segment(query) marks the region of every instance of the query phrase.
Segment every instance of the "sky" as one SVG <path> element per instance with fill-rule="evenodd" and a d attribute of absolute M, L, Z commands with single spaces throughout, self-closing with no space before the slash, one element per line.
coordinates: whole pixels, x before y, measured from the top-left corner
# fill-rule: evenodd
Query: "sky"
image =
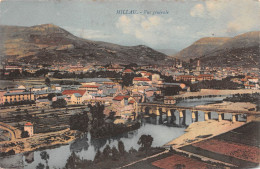
<path fill-rule="evenodd" d="M 146 45 L 155 49 L 172 49 L 178 51 L 190 45 L 197 40 L 204 37 L 227 37 L 235 36 L 242 33 L 259 30 L 260 26 L 259 17 L 260 19 L 260 0 L 164 0 L 77 0 L 0 0 L 0 25 L 30 26 L 51 23 L 63 28 L 77 36 L 92 40 L 109 42 L 127 46 L 142 45 Z M 128 13 L 120 13 L 120 10 L 128 10 Z M 136 13 L 129 13 L 132 9 Z"/>

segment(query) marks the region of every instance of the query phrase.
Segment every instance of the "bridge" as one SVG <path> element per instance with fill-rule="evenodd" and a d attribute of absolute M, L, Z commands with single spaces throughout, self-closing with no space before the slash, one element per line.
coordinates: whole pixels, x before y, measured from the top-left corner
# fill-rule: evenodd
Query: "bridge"
<path fill-rule="evenodd" d="M 186 110 L 190 110 L 191 112 L 192 122 L 197 122 L 198 120 L 198 112 L 200 111 L 204 112 L 204 120 L 206 121 L 212 118 L 211 117 L 211 116 L 214 112 L 218 114 L 218 121 L 220 121 L 224 119 L 224 114 L 228 113 L 232 115 L 232 122 L 234 122 L 238 121 L 238 116 L 241 115 L 246 115 L 247 122 L 251 121 L 257 117 L 260 117 L 260 112 L 258 111 L 245 111 L 231 110 L 223 109 L 207 108 L 191 107 L 187 107 L 177 106 L 173 104 L 153 103 L 139 103 L 138 106 L 138 111 L 141 112 L 145 112 L 151 114 L 155 114 L 158 116 L 164 114 L 166 114 L 168 117 L 175 116 L 174 113 L 177 110 L 179 113 L 179 117 L 181 121 L 185 123 L 186 114 Z"/>

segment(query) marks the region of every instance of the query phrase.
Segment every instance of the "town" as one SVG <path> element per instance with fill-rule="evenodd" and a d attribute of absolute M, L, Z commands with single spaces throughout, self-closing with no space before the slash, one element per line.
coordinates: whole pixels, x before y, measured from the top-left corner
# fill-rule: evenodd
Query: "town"
<path fill-rule="evenodd" d="M 74 65 L 62 63 L 51 65 L 42 64 L 44 65 L 17 64 L 10 62 L 4 63 L 1 70 L 2 88 L 0 92 L 1 118 L 1 151 L 3 156 L 37 150 L 38 148 L 51 146 L 70 142 L 86 132 L 90 132 L 92 138 L 99 138 L 112 137 L 125 132 L 138 129 L 140 126 L 140 120 L 146 117 L 159 116 L 159 124 L 163 124 L 175 126 L 184 127 L 189 125 L 186 119 L 188 116 L 184 109 L 180 110 L 175 107 L 179 112 L 178 118 L 172 110 L 163 108 L 157 109 L 148 109 L 149 105 L 158 105 L 175 106 L 184 100 L 206 98 L 223 97 L 230 100 L 237 98 L 235 102 L 248 101 L 248 98 L 252 98 L 251 105 L 244 107 L 244 111 L 248 111 L 255 112 L 259 111 L 259 80 L 259 68 L 223 67 L 209 67 L 201 66 L 200 59 L 189 63 L 176 59 L 172 66 L 150 65 L 141 65 L 133 64 L 123 65 L 110 63 L 105 65 L 83 65 L 79 63 Z M 199 113 L 193 114 L 192 110 L 191 117 L 193 122 L 199 121 Z M 231 122 L 239 121 L 239 118 L 234 116 L 230 118 Z M 205 112 L 205 121 L 211 118 Z M 256 115 L 251 118 L 248 113 L 247 119 L 255 119 Z M 166 118 L 162 118 L 164 113 L 166 113 Z M 221 120 L 224 120 L 224 115 L 221 115 Z M 31 154 L 25 158 L 32 158 Z M 233 110 L 232 106 L 229 110 Z"/>

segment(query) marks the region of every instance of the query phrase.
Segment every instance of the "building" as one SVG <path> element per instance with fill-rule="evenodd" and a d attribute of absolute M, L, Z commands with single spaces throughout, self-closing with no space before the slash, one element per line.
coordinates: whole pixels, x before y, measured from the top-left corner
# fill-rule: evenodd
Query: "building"
<path fill-rule="evenodd" d="M 151 82 L 152 81 L 148 78 L 146 77 L 134 77 L 133 82 L 133 84 L 136 84 L 142 82 L 146 82 L 150 84 Z"/>
<path fill-rule="evenodd" d="M 79 90 L 85 90 L 89 93 L 97 93 L 98 91 L 98 87 L 100 86 L 94 85 L 81 85 L 83 86 L 79 87 Z"/>
<path fill-rule="evenodd" d="M 36 101 L 36 105 L 37 107 L 41 107 L 50 106 L 51 104 L 51 102 L 47 99 L 37 99 Z"/>
<path fill-rule="evenodd" d="M 164 104 L 175 104 L 176 102 L 176 100 L 171 96 L 165 96 L 164 99 Z"/>
<path fill-rule="evenodd" d="M 29 122 L 28 122 L 24 124 L 24 131 L 27 131 L 30 137 L 34 135 L 34 133 L 33 124 Z"/>
<path fill-rule="evenodd" d="M 130 69 L 125 69 L 123 72 L 123 74 L 128 74 L 135 73 Z"/>
<path fill-rule="evenodd" d="M 72 104 L 82 104 L 82 95 L 78 93 L 73 93 L 71 97 L 71 100 L 70 100 Z"/>
<path fill-rule="evenodd" d="M 23 91 L 25 92 L 11 92 L 13 93 L 8 92 L 4 94 L 3 98 L 3 102 L 6 103 L 11 103 L 25 101 L 34 101 L 34 94 L 31 92 L 27 92 Z"/>
<path fill-rule="evenodd" d="M 87 92 L 85 91 L 87 90 L 64 90 L 62 93 L 62 95 L 65 95 L 68 101 L 68 103 L 74 104 L 78 104 L 77 102 L 81 102 L 81 103 L 78 103 L 81 104 L 82 103 L 82 99 L 80 101 L 78 98 L 80 94 L 80 97 L 84 96 Z M 75 93 L 79 93 L 75 95 L 74 95 Z"/>
<path fill-rule="evenodd" d="M 201 74 L 199 75 L 195 78 L 199 81 L 212 80 L 214 79 L 214 76 L 210 74 Z"/>
<path fill-rule="evenodd" d="M 176 80 L 179 81 L 188 81 L 195 82 L 196 79 L 195 76 L 189 75 L 180 75 L 178 76 L 177 76 Z"/>

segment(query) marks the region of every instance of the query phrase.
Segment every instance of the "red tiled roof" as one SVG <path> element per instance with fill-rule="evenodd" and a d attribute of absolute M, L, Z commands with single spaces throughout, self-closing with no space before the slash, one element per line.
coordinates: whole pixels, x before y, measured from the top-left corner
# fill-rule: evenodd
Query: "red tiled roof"
<path fill-rule="evenodd" d="M 148 76 L 152 75 L 152 73 L 148 72 L 146 72 L 145 75 Z"/>
<path fill-rule="evenodd" d="M 120 101 L 124 99 L 125 98 L 129 98 L 131 96 L 121 95 L 117 95 L 119 96 L 115 96 L 113 99 L 113 100 Z"/>
<path fill-rule="evenodd" d="M 149 78 L 141 77 L 136 77 L 132 80 L 137 81 L 150 81 L 150 79 Z"/>
<path fill-rule="evenodd" d="M 64 90 L 62 93 L 62 95 L 73 95 L 74 93 L 78 93 L 83 96 L 86 91 L 87 90 Z"/>
<path fill-rule="evenodd" d="M 244 86 L 245 86 L 256 87 L 253 85 L 244 84 Z"/>
<path fill-rule="evenodd" d="M 27 126 L 33 126 L 33 124 L 29 122 L 28 122 L 24 125 Z"/>
<path fill-rule="evenodd" d="M 135 103 L 134 100 L 132 100 L 127 103 L 131 104 L 134 104 Z"/>
<path fill-rule="evenodd" d="M 189 78 L 194 78 L 194 76 L 190 75 L 180 75 L 176 77 L 181 77 L 186 78 L 184 77 Z"/>
<path fill-rule="evenodd" d="M 123 71 L 126 73 L 130 73 L 134 72 L 130 69 L 127 69 Z"/>
<path fill-rule="evenodd" d="M 201 74 L 196 77 L 213 77 L 213 75 L 209 74 Z"/>
<path fill-rule="evenodd" d="M 79 88 L 98 88 L 98 86 L 94 85 L 84 85 Z"/>

